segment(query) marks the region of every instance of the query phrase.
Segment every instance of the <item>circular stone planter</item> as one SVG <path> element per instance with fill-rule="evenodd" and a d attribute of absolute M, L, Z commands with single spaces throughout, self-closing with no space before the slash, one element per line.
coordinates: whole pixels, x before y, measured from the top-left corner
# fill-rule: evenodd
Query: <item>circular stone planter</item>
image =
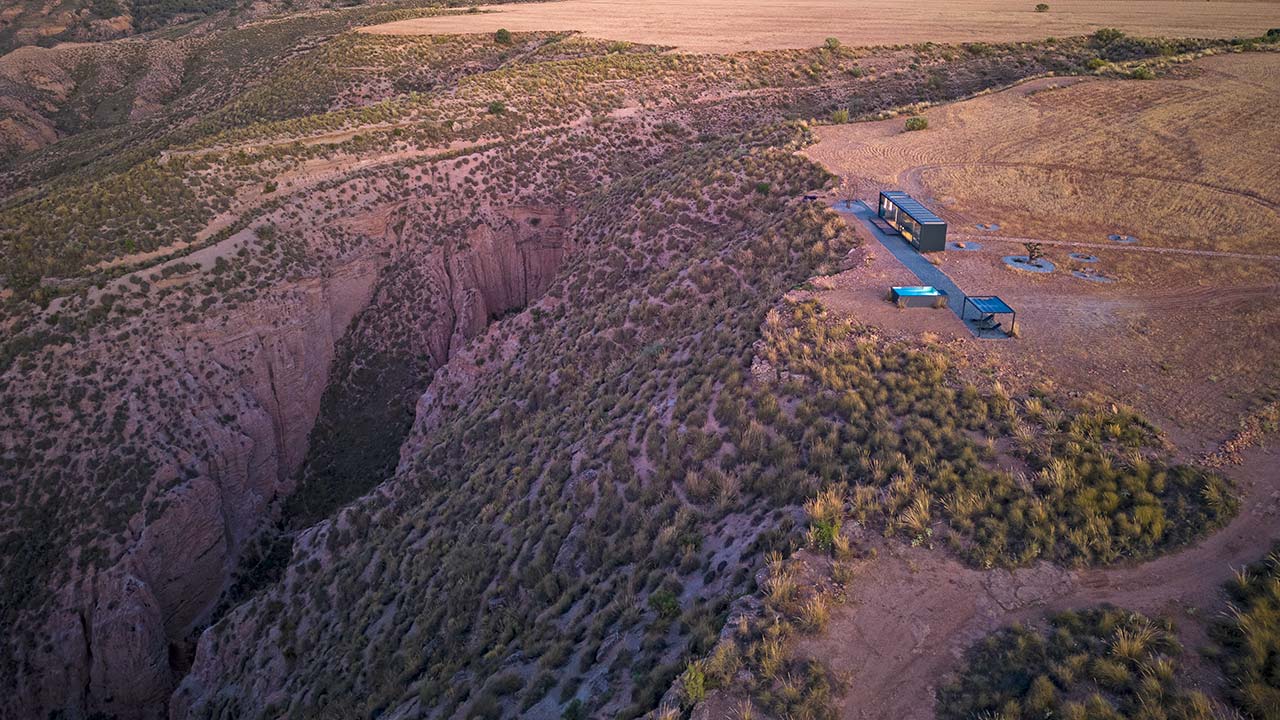
<path fill-rule="evenodd" d="M 949 242 L 945 245 L 947 250 L 964 251 L 976 251 L 981 250 L 981 244 L 973 241 L 964 241 L 962 242 Z"/>
<path fill-rule="evenodd" d="M 1093 272 L 1089 272 L 1077 270 L 1072 272 L 1072 275 L 1077 278 L 1088 281 L 1102 283 L 1113 283 L 1115 279 Z"/>
<path fill-rule="evenodd" d="M 1005 256 L 1002 261 L 1009 267 L 1018 270 L 1028 272 L 1046 274 L 1051 273 L 1056 269 L 1056 265 L 1052 262 L 1043 258 L 1039 259 L 1033 263 L 1024 255 Z"/>
<path fill-rule="evenodd" d="M 1086 263 L 1094 263 L 1099 262 L 1099 258 L 1093 255 L 1082 253 L 1070 253 L 1069 258 L 1076 261 Z"/>
<path fill-rule="evenodd" d="M 1114 242 L 1129 244 L 1138 243 L 1138 238 L 1131 235 L 1111 234 L 1107 238 Z"/>

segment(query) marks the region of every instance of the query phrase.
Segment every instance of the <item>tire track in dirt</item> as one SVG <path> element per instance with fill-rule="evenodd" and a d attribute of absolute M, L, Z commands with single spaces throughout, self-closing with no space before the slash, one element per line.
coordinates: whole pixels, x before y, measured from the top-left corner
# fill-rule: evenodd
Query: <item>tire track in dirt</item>
<path fill-rule="evenodd" d="M 1129 252 L 1140 252 L 1171 255 L 1188 255 L 1202 257 L 1222 258 L 1264 261 L 1280 261 L 1280 255 L 1259 254 L 1230 251 L 1221 251 L 1114 243 L 1097 243 L 1063 240 L 1053 240 L 1024 237 L 1015 237 L 987 234 L 951 233 L 948 237 L 965 241 L 988 241 L 1021 244 L 1032 242 L 1044 245 L 1078 247 Z"/>
<path fill-rule="evenodd" d="M 1251 201 L 1273 211 L 1280 210 L 1280 204 L 1256 192 L 1180 177 L 1107 168 L 1082 167 L 1065 164 L 979 160 L 921 164 L 899 172 L 898 181 L 901 185 L 911 181 L 914 187 L 923 188 L 924 184 L 921 176 L 927 171 L 949 168 L 982 168 L 987 167 L 1013 169 L 1025 168 L 1082 175 L 1099 175 L 1199 187 Z"/>

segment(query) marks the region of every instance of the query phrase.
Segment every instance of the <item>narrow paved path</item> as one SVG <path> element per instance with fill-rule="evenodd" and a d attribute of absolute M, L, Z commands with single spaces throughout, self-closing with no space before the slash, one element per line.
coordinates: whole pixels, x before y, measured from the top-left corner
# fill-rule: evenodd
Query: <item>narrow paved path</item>
<path fill-rule="evenodd" d="M 886 233 L 875 224 L 876 213 L 864 202 L 840 201 L 831 207 L 846 218 L 853 217 L 860 221 L 873 237 L 924 284 L 932 286 L 947 294 L 949 307 L 971 333 L 981 339 L 1008 339 L 1004 331 L 980 330 L 963 318 L 964 302 L 967 296 L 942 270 L 931 263 L 904 238 Z"/>
<path fill-rule="evenodd" d="M 932 264 L 906 240 L 899 236 L 887 234 L 874 223 L 875 212 L 863 202 L 859 201 L 851 205 L 846 202 L 837 203 L 836 211 L 843 215 L 856 217 L 878 242 L 919 279 L 923 284 L 932 286 L 946 293 L 948 297 L 948 306 L 959 317 L 962 311 L 962 306 L 966 295 L 944 272 Z"/>

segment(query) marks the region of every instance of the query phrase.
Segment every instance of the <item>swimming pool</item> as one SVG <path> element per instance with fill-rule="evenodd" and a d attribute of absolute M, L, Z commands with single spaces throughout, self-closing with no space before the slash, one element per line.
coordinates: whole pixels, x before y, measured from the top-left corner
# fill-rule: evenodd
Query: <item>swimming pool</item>
<path fill-rule="evenodd" d="M 891 288 L 895 295 L 900 296 L 937 296 L 946 294 L 931 286 L 895 286 Z"/>
<path fill-rule="evenodd" d="M 901 307 L 945 307 L 947 303 L 947 294 L 932 286 L 891 286 L 890 300 Z"/>

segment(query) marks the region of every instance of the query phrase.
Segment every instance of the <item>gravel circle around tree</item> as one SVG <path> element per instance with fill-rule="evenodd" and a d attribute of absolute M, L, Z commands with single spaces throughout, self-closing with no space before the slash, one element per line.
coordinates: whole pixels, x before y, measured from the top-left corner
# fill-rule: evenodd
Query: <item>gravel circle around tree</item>
<path fill-rule="evenodd" d="M 1054 272 L 1056 266 L 1053 262 L 1043 258 L 1039 258 L 1033 261 L 1026 255 L 1012 255 L 1003 257 L 1003 262 L 1008 266 L 1014 269 L 1027 272 L 1046 274 Z"/>

